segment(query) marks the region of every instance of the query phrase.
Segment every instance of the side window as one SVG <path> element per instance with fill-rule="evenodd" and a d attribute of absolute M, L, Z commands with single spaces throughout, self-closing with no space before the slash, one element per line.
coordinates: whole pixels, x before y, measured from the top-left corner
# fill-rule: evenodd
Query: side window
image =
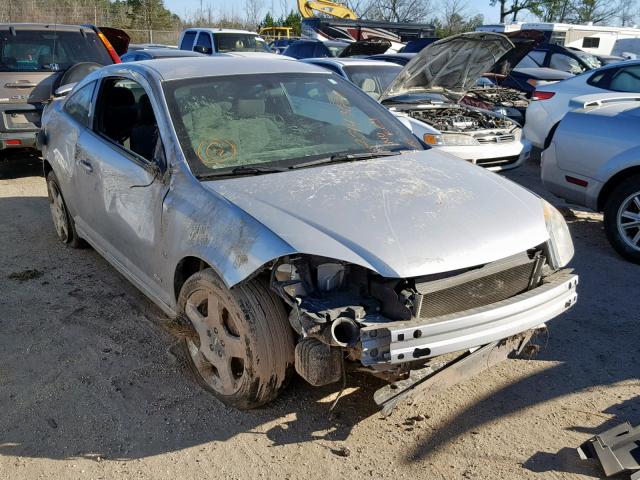
<path fill-rule="evenodd" d="M 155 115 L 149 97 L 141 85 L 132 80 L 120 78 L 111 78 L 104 81 L 98 99 L 98 111 L 96 115 L 95 129 L 98 133 L 145 160 L 151 162 L 159 142 L 159 132 Z"/>
<path fill-rule="evenodd" d="M 90 116 L 92 100 L 96 82 L 94 81 L 84 86 L 72 94 L 66 101 L 64 107 L 64 111 L 86 128 L 90 126 Z"/>
<path fill-rule="evenodd" d="M 640 66 L 637 65 L 621 68 L 612 76 L 609 87 L 611 90 L 625 92 L 640 92 Z"/>
<path fill-rule="evenodd" d="M 598 37 L 584 37 L 583 40 L 582 44 L 582 48 L 599 48 L 600 42 L 600 38 Z"/>
<path fill-rule="evenodd" d="M 198 46 L 205 47 L 210 52 L 212 52 L 212 46 L 211 35 L 207 32 L 200 32 L 197 41 L 196 45 Z"/>
<path fill-rule="evenodd" d="M 192 50 L 196 36 L 197 32 L 193 31 L 188 31 L 184 34 L 180 47 L 181 50 Z"/>
<path fill-rule="evenodd" d="M 340 70 L 334 65 L 323 63 L 321 64 L 317 64 L 317 65 L 322 67 L 335 73 L 341 76 L 344 76 Z"/>
<path fill-rule="evenodd" d="M 553 53 L 550 60 L 549 65 L 550 68 L 555 69 L 574 74 L 582 73 L 585 69 L 578 60 L 567 55 L 559 53 Z"/>

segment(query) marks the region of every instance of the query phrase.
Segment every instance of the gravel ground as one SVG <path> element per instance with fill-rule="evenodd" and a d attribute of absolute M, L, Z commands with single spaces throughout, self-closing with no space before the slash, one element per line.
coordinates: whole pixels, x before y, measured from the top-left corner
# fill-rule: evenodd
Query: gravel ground
<path fill-rule="evenodd" d="M 168 319 L 93 250 L 72 250 L 56 242 L 37 158 L 12 157 L 0 165 L 0 290 L 0 430 L 0 479 L 229 478 L 331 478 L 522 479 L 600 478 L 601 474 L 593 463 L 579 461 L 574 448 L 596 433 L 625 420 L 640 424 L 640 302 L 638 291 L 640 268 L 618 258 L 604 237 L 600 215 L 577 210 L 566 210 L 577 251 L 572 265 L 581 276 L 578 306 L 549 324 L 549 342 L 535 360 L 509 360 L 420 404 L 399 407 L 389 419 L 379 417 L 371 396 L 380 383 L 368 377 L 349 377 L 349 387 L 334 413 L 328 412 L 336 388 L 314 388 L 296 380 L 278 400 L 264 408 L 246 413 L 228 409 L 198 388 L 174 353 L 176 341 L 168 328 Z M 529 164 L 507 176 L 531 189 L 542 193 L 537 165 Z"/>

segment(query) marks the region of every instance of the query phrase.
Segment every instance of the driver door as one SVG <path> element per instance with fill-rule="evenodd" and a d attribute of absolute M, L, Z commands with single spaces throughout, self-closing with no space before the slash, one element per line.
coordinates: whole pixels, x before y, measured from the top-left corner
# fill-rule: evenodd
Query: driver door
<path fill-rule="evenodd" d="M 161 244 L 161 220 L 163 199 L 168 191 L 168 182 L 163 181 L 166 166 L 163 145 L 149 88 L 129 78 L 107 77 L 102 81 L 96 101 L 93 129 L 84 131 L 81 141 L 82 149 L 78 151 L 76 162 L 78 177 L 83 179 L 80 189 L 90 208 L 85 208 L 80 228 L 97 250 L 123 270 L 149 294 L 158 296 L 162 290 L 158 264 L 162 263 Z"/>

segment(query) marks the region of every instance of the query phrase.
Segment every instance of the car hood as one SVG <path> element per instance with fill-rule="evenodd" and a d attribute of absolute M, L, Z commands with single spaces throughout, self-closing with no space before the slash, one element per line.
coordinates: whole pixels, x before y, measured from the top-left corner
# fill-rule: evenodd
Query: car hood
<path fill-rule="evenodd" d="M 339 57 L 368 56 L 385 53 L 393 46 L 390 40 L 375 38 L 353 42 L 346 46 L 339 55 Z"/>
<path fill-rule="evenodd" d="M 455 97 L 462 98 L 468 90 L 506 54 L 514 48 L 514 44 L 504 35 L 496 33 L 470 32 L 449 37 L 431 44 L 419 52 L 405 67 L 382 95 L 380 101 L 408 93 L 421 92 L 444 91 Z"/>
<path fill-rule="evenodd" d="M 260 222 L 290 246 L 292 252 L 317 255 L 357 264 L 390 278 L 405 278 L 450 271 L 476 266 L 507 257 L 544 243 L 548 238 L 540 199 L 515 183 L 445 153 L 431 150 L 378 159 L 329 165 L 279 173 L 203 182 L 204 186 L 221 195 Z"/>
<path fill-rule="evenodd" d="M 543 32 L 536 30 L 520 30 L 504 34 L 514 43 L 514 48 L 503 55 L 493 66 L 488 72 L 491 73 L 506 76 L 535 48 L 545 40 Z"/>

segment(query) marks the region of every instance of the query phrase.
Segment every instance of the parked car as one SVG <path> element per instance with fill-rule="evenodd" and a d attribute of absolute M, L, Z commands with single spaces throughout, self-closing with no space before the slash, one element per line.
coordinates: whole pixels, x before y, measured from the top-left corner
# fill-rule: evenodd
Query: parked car
<path fill-rule="evenodd" d="M 427 46 L 439 40 L 439 38 L 435 37 L 429 37 L 427 38 L 421 38 L 414 40 L 408 41 L 399 51 L 399 53 L 417 53 Z"/>
<path fill-rule="evenodd" d="M 272 55 L 272 51 L 264 39 L 254 32 L 242 30 L 215 28 L 190 28 L 181 33 L 179 44 L 179 49 L 184 50 L 193 51 L 207 55 L 216 53 L 247 52 L 264 54 L 268 53 Z"/>
<path fill-rule="evenodd" d="M 297 59 L 328 57 L 338 57 L 339 55 L 349 44 L 345 42 L 312 40 L 313 39 L 305 39 L 291 43 L 283 53 L 283 55 Z"/>
<path fill-rule="evenodd" d="M 272 41 L 269 45 L 274 53 L 283 54 L 287 47 L 292 43 L 301 39 L 298 37 L 290 37 L 288 38 L 279 38 Z"/>
<path fill-rule="evenodd" d="M 546 188 L 555 194 L 575 204 L 584 205 L 596 211 L 604 212 L 604 225 L 606 234 L 613 247 L 621 256 L 635 263 L 640 263 L 640 141 L 638 134 L 640 127 L 640 95 L 611 93 L 607 94 L 594 94 L 577 97 L 571 101 L 570 110 L 561 121 L 553 134 L 548 147 L 542 154 L 542 180 Z"/>
<path fill-rule="evenodd" d="M 535 101 L 531 103 L 527 110 L 527 121 L 524 128 L 525 136 L 535 147 L 546 148 L 554 128 L 570 109 L 571 101 L 574 97 L 591 94 L 605 94 L 609 92 L 623 92 L 640 93 L 640 61 L 628 61 L 599 68 L 560 82 L 541 86 L 534 94 Z"/>
<path fill-rule="evenodd" d="M 115 45 L 123 49 L 117 53 L 103 32 L 92 26 L 55 25 L 45 24 L 0 24 L 0 150 L 12 148 L 34 148 L 36 144 L 36 135 L 40 128 L 40 119 L 43 106 L 61 85 L 76 82 L 89 72 L 105 65 L 120 62 L 118 53 L 126 52 L 128 37 L 124 32 L 114 29 L 107 29 L 107 35 L 119 35 L 114 41 Z"/>
<path fill-rule="evenodd" d="M 417 54 L 413 53 L 390 53 L 388 54 L 379 54 L 373 55 L 366 57 L 367 59 L 387 62 L 394 63 L 401 66 L 405 66 Z"/>
<path fill-rule="evenodd" d="M 404 114 L 407 118 L 414 134 L 428 144 L 464 159 L 495 171 L 515 168 L 528 158 L 531 148 L 529 143 L 522 135 L 522 130 L 518 123 L 501 114 L 459 103 L 476 86 L 476 82 L 500 60 L 514 48 L 514 44 L 504 35 L 495 33 L 472 32 L 449 37 L 427 46 L 411 60 L 389 86 L 380 99 L 383 105 L 397 113 Z"/>
<path fill-rule="evenodd" d="M 558 70 L 575 75 L 603 66 L 601 61 L 595 56 L 585 51 L 567 48 L 560 45 L 547 43 L 541 44 L 528 54 L 517 66 L 517 68 L 536 68 L 543 67 Z"/>
<path fill-rule="evenodd" d="M 121 56 L 121 61 L 124 62 L 138 61 L 155 59 L 166 58 L 191 57 L 196 57 L 203 56 L 203 54 L 197 52 L 191 51 L 167 48 L 154 48 L 150 49 L 141 49 L 128 52 Z M 218 55 L 227 55 L 225 54 L 215 54 Z"/>
<path fill-rule="evenodd" d="M 285 385 L 292 368 L 313 385 L 337 383 L 351 366 L 394 380 L 392 395 L 380 394 L 375 400 L 386 407 L 420 389 L 406 380 L 410 371 L 442 361 L 442 355 L 483 346 L 455 364 L 457 379 L 474 374 L 502 356 L 519 349 L 535 329 L 575 304 L 577 276 L 565 268 L 574 252 L 564 217 L 548 203 L 510 181 L 420 144 L 387 110 L 349 82 L 321 68 L 298 61 L 223 58 L 173 58 L 156 62 L 136 62 L 100 69 L 82 80 L 67 97 L 50 102 L 43 117 L 43 155 L 53 221 L 59 240 L 72 247 L 86 241 L 165 312 L 182 323 L 186 354 L 199 382 L 227 405 L 249 409 L 272 400 Z"/>
<path fill-rule="evenodd" d="M 402 71 L 402 67 L 391 63 L 365 59 L 353 58 L 314 58 L 303 60 L 304 62 L 320 66 L 335 73 L 352 82 L 370 96 L 377 100 L 397 75 Z"/>
<path fill-rule="evenodd" d="M 571 78 L 575 75 L 559 70 L 541 67 L 532 67 L 530 68 L 514 68 L 505 79 L 500 82 L 502 86 L 525 92 L 531 98 L 536 88 L 552 83 L 557 82 Z"/>
<path fill-rule="evenodd" d="M 170 48 L 175 50 L 178 47 L 164 44 L 149 43 L 133 44 L 130 43 L 127 50 L 127 53 L 131 53 L 131 52 L 140 50 L 159 49 L 166 49 Z"/>

